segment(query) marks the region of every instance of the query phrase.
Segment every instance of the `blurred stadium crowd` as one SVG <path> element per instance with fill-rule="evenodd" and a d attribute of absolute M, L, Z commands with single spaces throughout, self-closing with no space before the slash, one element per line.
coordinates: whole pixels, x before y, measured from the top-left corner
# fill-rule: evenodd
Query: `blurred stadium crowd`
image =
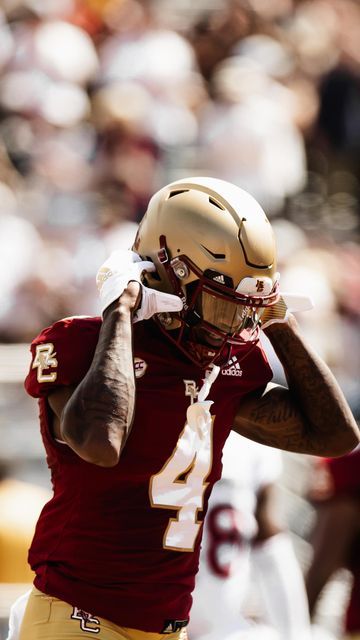
<path fill-rule="evenodd" d="M 133 0 L 2 0 L 0 15 L 0 344 L 28 343 L 41 328 L 61 317 L 99 312 L 93 274 L 112 249 L 129 247 L 152 192 L 171 180 L 188 175 L 212 175 L 232 181 L 251 192 L 267 210 L 278 238 L 282 289 L 311 294 L 316 309 L 301 320 L 305 332 L 336 375 L 354 411 L 359 417 L 360 337 L 360 165 L 360 4 L 353 0 Z M 16 416 L 18 392 L 12 391 L 13 404 Z"/>

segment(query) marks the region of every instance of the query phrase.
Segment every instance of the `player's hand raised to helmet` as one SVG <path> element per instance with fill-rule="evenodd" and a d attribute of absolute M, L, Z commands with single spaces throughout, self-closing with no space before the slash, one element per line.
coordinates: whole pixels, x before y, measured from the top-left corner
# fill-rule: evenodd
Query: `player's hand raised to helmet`
<path fill-rule="evenodd" d="M 96 281 L 99 292 L 102 314 L 109 305 L 120 297 L 130 281 L 140 282 L 141 288 L 140 303 L 133 316 L 133 322 L 148 319 L 157 313 L 165 312 L 178 311 L 182 310 L 183 304 L 179 297 L 174 295 L 162 292 L 146 287 L 142 282 L 142 276 L 144 272 L 151 272 L 155 271 L 155 265 L 150 261 L 143 261 L 138 254 L 130 250 L 119 250 L 113 252 L 110 256 L 99 269 L 96 277 Z"/>
<path fill-rule="evenodd" d="M 303 311 L 311 310 L 314 306 L 312 300 L 307 296 L 299 294 L 281 293 L 280 297 L 277 303 L 274 304 L 265 308 L 261 317 L 261 328 L 264 329 L 273 324 L 280 323 L 287 323 L 290 314 Z"/>

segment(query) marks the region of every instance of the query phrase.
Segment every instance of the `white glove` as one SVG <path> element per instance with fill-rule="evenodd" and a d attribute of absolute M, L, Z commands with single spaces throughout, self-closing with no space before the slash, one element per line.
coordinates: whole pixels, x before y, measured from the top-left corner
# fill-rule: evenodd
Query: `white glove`
<path fill-rule="evenodd" d="M 156 270 L 155 265 L 150 261 L 142 261 L 139 255 L 130 250 L 119 250 L 113 252 L 110 256 L 99 269 L 96 277 L 96 281 L 99 292 L 102 314 L 109 305 L 120 297 L 127 285 L 131 281 L 136 281 L 140 283 L 142 288 L 141 295 L 142 295 L 140 308 L 134 313 L 133 322 L 137 322 L 149 318 L 155 314 L 163 312 L 179 311 L 183 308 L 183 304 L 179 297 L 174 295 L 151 289 L 143 285 L 141 281 L 141 276 L 145 271 L 152 272 Z"/>
<path fill-rule="evenodd" d="M 279 301 L 275 304 L 265 308 L 261 318 L 261 328 L 263 329 L 275 323 L 286 323 L 290 313 L 293 313 L 310 310 L 314 307 L 313 300 L 309 297 L 301 294 L 281 293 Z"/>

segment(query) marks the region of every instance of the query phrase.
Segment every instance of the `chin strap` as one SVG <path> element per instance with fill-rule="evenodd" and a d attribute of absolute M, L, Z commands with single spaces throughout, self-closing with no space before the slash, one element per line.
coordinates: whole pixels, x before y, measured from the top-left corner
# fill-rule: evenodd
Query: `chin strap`
<path fill-rule="evenodd" d="M 217 378 L 220 371 L 220 367 L 216 365 L 212 364 L 206 372 L 204 381 L 202 386 L 198 394 L 198 402 L 203 402 L 207 397 L 211 389 L 212 384 L 214 383 Z"/>
<path fill-rule="evenodd" d="M 210 412 L 210 408 L 214 401 L 206 400 L 206 399 L 211 389 L 212 384 L 214 383 L 220 371 L 220 367 L 215 365 L 210 365 L 209 369 L 206 372 L 204 381 L 197 397 L 197 401 L 192 403 L 187 410 L 187 423 L 197 432 L 202 439 L 211 427 L 212 421 L 212 417 Z"/>

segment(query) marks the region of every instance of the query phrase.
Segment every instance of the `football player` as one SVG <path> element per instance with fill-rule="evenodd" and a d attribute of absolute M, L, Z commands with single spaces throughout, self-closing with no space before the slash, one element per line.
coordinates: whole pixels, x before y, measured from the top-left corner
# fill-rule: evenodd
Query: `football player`
<path fill-rule="evenodd" d="M 322 455 L 339 455 L 354 448 L 359 441 L 357 426 L 346 401 L 330 370 L 305 343 L 279 291 L 275 246 L 271 226 L 262 208 L 246 191 L 218 179 L 197 177 L 180 180 L 166 186 L 153 196 L 139 228 L 132 252 L 114 253 L 98 272 L 102 316 L 66 318 L 41 331 L 31 344 L 32 359 L 25 385 L 28 393 L 39 400 L 40 426 L 55 493 L 40 515 L 28 559 L 36 575 L 21 629 L 21 640 L 83 638 L 86 632 L 107 640 L 179 639 L 188 623 L 200 547 L 202 525 L 213 483 L 221 476 L 221 451 L 231 429 L 256 441 L 292 451 Z M 261 330 L 265 330 L 286 372 L 289 388 L 267 386 L 273 376 L 259 339 Z M 230 372 L 241 367 L 241 377 Z"/>
<path fill-rule="evenodd" d="M 188 630 L 190 640 L 216 640 L 220 639 L 248 640 L 258 638 L 262 640 L 308 640 L 313 637 L 310 628 L 310 620 L 303 577 L 284 523 L 284 514 L 281 507 L 277 484 L 281 480 L 282 466 L 280 450 L 261 445 L 232 432 L 226 441 L 223 452 L 223 466 L 222 477 L 215 485 L 209 501 L 203 536 L 199 570 L 197 575 Z"/>
<path fill-rule="evenodd" d="M 326 584 L 339 569 L 346 568 L 351 572 L 352 582 L 343 622 L 343 640 L 360 640 L 360 501 L 360 448 L 358 447 L 352 453 L 338 458 L 320 459 L 316 461 L 312 487 L 309 496 L 316 509 L 316 520 L 312 534 L 313 556 L 306 577 L 306 584 L 311 614 L 315 615 L 321 593 Z"/>

